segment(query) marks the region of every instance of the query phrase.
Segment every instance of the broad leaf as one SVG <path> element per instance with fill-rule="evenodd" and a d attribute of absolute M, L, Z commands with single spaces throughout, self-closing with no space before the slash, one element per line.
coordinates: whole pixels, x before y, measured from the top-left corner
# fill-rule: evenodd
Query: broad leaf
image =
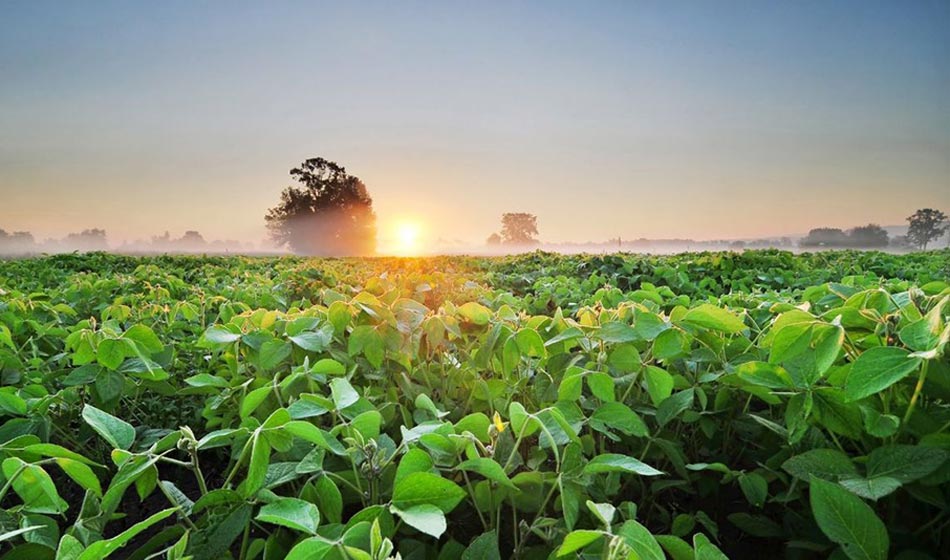
<path fill-rule="evenodd" d="M 810 499 L 812 512 L 819 527 L 829 539 L 841 546 L 847 556 L 854 560 L 887 560 L 890 543 L 889 537 L 885 526 L 870 507 L 859 498 L 839 485 L 816 477 L 810 477 Z"/>

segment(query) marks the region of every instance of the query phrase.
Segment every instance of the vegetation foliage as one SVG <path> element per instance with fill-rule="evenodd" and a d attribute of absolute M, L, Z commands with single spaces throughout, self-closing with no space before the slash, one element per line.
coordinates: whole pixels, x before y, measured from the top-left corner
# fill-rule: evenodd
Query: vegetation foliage
<path fill-rule="evenodd" d="M 503 258 L 362 259 L 125 257 L 97 253 L 0 262 L 0 542 L 5 558 L 91 559 L 112 557 L 185 559 L 590 558 L 701 560 L 729 557 L 940 558 L 950 544 L 950 395 L 948 250 L 899 256 L 878 253 L 750 251 L 654 257 L 623 255 L 565 257 L 541 253 Z"/>

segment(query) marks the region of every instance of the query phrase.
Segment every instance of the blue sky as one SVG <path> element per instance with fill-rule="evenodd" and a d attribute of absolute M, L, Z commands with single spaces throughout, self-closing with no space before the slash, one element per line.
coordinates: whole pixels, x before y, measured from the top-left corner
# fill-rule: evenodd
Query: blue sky
<path fill-rule="evenodd" d="M 554 241 L 641 237 L 738 237 L 800 232 L 819 225 L 898 224 L 918 207 L 950 208 L 950 2 L 360 2 L 348 3 L 102 2 L 4 2 L 0 38 L 0 229 L 30 229 L 43 237 L 98 225 L 117 240 L 199 228 L 207 237 L 258 240 L 264 236 L 263 213 L 290 181 L 286 171 L 307 157 L 322 156 L 339 162 L 367 182 L 379 216 L 382 241 L 402 222 L 418 223 L 429 241 L 439 238 L 478 242 L 496 229 L 502 211 L 530 211 L 539 215 L 542 237 Z"/>

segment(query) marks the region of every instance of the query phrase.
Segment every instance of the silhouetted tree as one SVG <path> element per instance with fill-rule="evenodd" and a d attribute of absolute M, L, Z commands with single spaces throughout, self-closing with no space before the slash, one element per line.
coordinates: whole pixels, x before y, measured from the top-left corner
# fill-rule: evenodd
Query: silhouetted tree
<path fill-rule="evenodd" d="M 72 233 L 68 234 L 64 241 L 68 248 L 81 251 L 103 251 L 108 250 L 108 245 L 106 237 L 106 232 L 104 229 L 95 228 L 91 229 L 86 229 L 78 233 Z"/>
<path fill-rule="evenodd" d="M 490 246 L 495 246 L 500 245 L 502 241 L 501 236 L 497 233 L 493 233 L 486 239 L 486 244 Z"/>
<path fill-rule="evenodd" d="M 324 256 L 367 255 L 375 253 L 376 237 L 375 215 L 372 208 L 372 201 L 363 182 L 355 176 L 347 174 L 344 167 L 322 158 L 307 159 L 300 167 L 291 170 L 290 174 L 301 186 L 289 186 L 282 192 L 279 204 L 268 210 L 265 219 L 271 238 L 279 245 L 288 245 L 295 253 Z"/>
<path fill-rule="evenodd" d="M 799 245 L 803 247 L 834 246 L 843 246 L 847 244 L 848 239 L 844 232 L 838 228 L 816 228 L 809 231 L 808 235 L 800 240 Z"/>
<path fill-rule="evenodd" d="M 505 213 L 502 217 L 502 230 L 500 236 L 502 240 L 505 244 L 516 245 L 527 245 L 538 244 L 538 239 L 537 216 L 529 213 Z"/>
<path fill-rule="evenodd" d="M 874 247 L 886 247 L 889 242 L 889 236 L 886 230 L 877 224 L 870 224 L 854 228 L 848 232 L 848 244 L 853 247 L 867 248 Z"/>
<path fill-rule="evenodd" d="M 933 209 L 919 209 L 911 216 L 907 218 L 909 225 L 907 236 L 914 245 L 921 249 L 926 250 L 928 243 L 940 237 L 947 229 L 947 215 L 941 211 Z"/>
<path fill-rule="evenodd" d="M 0 228 L 0 253 L 25 253 L 35 250 L 35 241 L 33 236 L 30 232 L 22 231 L 17 231 L 9 233 Z"/>
<path fill-rule="evenodd" d="M 181 239 L 182 242 L 189 243 L 204 244 L 205 240 L 201 234 L 197 231 L 193 230 L 188 230 L 190 231 L 186 231 Z"/>

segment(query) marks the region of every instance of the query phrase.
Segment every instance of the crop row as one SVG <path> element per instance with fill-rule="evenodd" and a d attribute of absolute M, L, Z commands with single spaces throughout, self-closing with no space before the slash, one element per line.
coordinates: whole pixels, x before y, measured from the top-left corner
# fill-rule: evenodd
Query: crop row
<path fill-rule="evenodd" d="M 946 252 L 904 256 L 828 253 L 824 269 L 810 256 L 751 252 L 654 258 L 533 256 L 501 259 L 340 260 L 70 256 L 0 263 L 0 538 L 9 558 L 351 558 L 671 558 L 675 560 L 738 557 L 939 558 L 950 542 L 950 361 L 944 353 L 950 336 Z M 773 285 L 780 262 L 792 271 L 782 290 Z M 570 289 L 543 294 L 539 288 L 560 283 Z"/>

